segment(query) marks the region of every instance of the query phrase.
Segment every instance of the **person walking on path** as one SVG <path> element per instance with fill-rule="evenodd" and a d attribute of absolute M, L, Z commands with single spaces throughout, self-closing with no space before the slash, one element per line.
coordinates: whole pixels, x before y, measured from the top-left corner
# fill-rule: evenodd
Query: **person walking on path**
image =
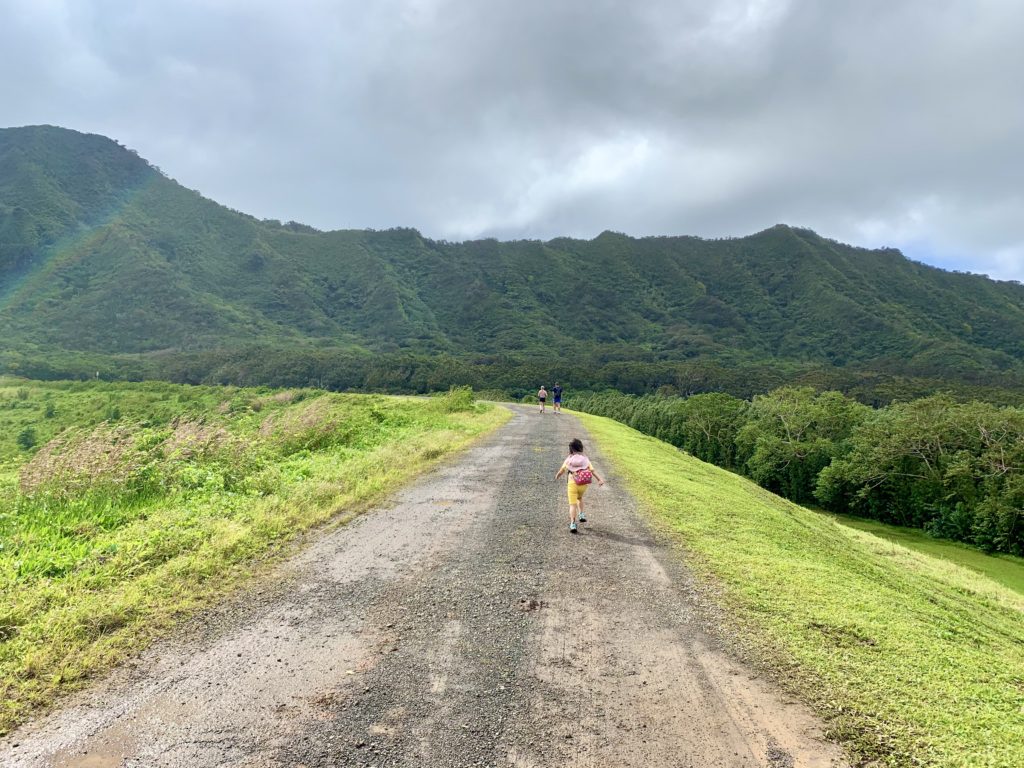
<path fill-rule="evenodd" d="M 539 402 L 539 412 L 544 414 L 545 410 L 545 405 L 547 396 L 547 392 L 543 384 L 538 391 L 537 395 Z"/>
<path fill-rule="evenodd" d="M 553 400 L 553 413 L 561 413 L 561 404 L 563 388 L 556 382 L 552 390 Z"/>
<path fill-rule="evenodd" d="M 602 487 L 605 483 L 593 467 L 589 459 L 583 452 L 584 448 L 580 439 L 574 438 L 569 445 L 569 455 L 556 473 L 555 477 L 557 481 L 563 474 L 567 474 L 567 488 L 570 520 L 569 531 L 574 534 L 578 532 L 578 522 L 586 522 L 586 518 L 583 512 L 582 501 L 585 491 L 595 478 Z"/>

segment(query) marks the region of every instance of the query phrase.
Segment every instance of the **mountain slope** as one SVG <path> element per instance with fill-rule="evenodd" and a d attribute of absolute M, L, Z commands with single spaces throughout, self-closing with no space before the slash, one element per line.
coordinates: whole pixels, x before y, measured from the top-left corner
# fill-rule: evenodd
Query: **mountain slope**
<path fill-rule="evenodd" d="M 591 240 L 437 242 L 412 230 L 319 232 L 301 225 L 262 221 L 221 206 L 171 180 L 130 151 L 106 138 L 46 126 L 0 130 L 0 327 L 12 350 L 32 356 L 75 352 L 96 355 L 184 354 L 256 344 L 283 349 L 328 348 L 341 352 L 447 354 L 462 358 L 555 359 L 569 349 L 577 359 L 664 361 L 704 360 L 791 369 L 867 371 L 983 382 L 994 375 L 1020 377 L 1024 350 L 1024 286 L 939 270 L 909 261 L 895 250 L 864 250 L 781 225 L 746 238 L 710 241 L 692 237 L 634 238 L 607 232 Z"/>

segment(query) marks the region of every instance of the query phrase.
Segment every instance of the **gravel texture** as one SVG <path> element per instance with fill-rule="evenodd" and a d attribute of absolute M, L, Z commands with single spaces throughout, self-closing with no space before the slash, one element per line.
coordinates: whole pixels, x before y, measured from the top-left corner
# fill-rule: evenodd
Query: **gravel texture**
<path fill-rule="evenodd" d="M 679 766 L 845 766 L 840 750 L 822 739 L 820 727 L 800 705 L 788 701 L 720 650 L 701 627 L 690 581 L 678 552 L 652 534 L 575 417 L 516 406 L 514 418 L 497 433 L 349 525 L 324 534 L 267 578 L 199 618 L 57 711 L 0 740 L 0 765 L 8 767 L 306 766 Z M 577 435 L 609 485 L 589 489 L 585 504 L 589 520 L 577 535 L 569 534 L 564 483 L 551 478 Z"/>

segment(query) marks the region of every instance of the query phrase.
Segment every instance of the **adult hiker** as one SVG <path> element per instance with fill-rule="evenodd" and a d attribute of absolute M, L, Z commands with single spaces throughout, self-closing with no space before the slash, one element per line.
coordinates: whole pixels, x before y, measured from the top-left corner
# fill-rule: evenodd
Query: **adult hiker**
<path fill-rule="evenodd" d="M 547 397 L 547 392 L 543 384 L 538 391 L 537 395 L 539 402 L 539 412 L 544 414 L 545 410 L 545 405 Z"/>
<path fill-rule="evenodd" d="M 568 474 L 567 483 L 570 522 L 569 531 L 574 534 L 578 532 L 578 522 L 586 522 L 582 504 L 584 494 L 594 478 L 603 486 L 604 482 L 593 467 L 589 459 L 583 452 L 584 448 L 580 439 L 574 438 L 569 445 L 569 455 L 554 476 L 557 481 L 563 474 Z"/>
<path fill-rule="evenodd" d="M 563 388 L 556 382 L 552 389 L 553 403 L 553 413 L 561 413 L 561 404 Z"/>

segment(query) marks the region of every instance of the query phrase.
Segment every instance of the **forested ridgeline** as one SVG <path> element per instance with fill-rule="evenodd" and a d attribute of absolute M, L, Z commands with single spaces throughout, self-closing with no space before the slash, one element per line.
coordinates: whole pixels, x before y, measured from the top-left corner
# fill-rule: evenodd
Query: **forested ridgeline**
<path fill-rule="evenodd" d="M 1024 285 L 945 271 L 913 262 L 893 248 L 865 249 L 840 243 L 806 229 L 781 225 L 748 236 L 712 240 L 689 236 L 635 238 L 608 231 L 590 239 L 447 242 L 426 237 L 414 229 L 319 231 L 301 224 L 258 219 L 220 205 L 170 179 L 147 161 L 109 139 L 44 125 L 0 131 L 0 372 L 39 378 L 78 378 L 78 365 L 89 378 L 138 378 L 421 391 L 461 384 L 508 389 L 542 384 L 533 374 L 564 371 L 565 352 L 571 349 L 574 391 L 591 387 L 641 393 L 668 386 L 680 395 L 720 390 L 745 397 L 789 384 L 839 390 L 871 403 L 915 397 L 948 388 L 988 401 L 987 388 L 1024 393 Z"/>
<path fill-rule="evenodd" d="M 818 392 L 809 387 L 784 387 L 746 401 L 723 393 L 700 394 L 689 397 L 633 396 L 612 392 L 581 395 L 572 399 L 572 408 L 614 419 L 682 449 L 700 459 L 743 474 L 768 489 L 799 503 L 817 503 L 830 510 L 923 529 L 936 536 L 963 541 L 988 550 L 1024 555 L 1024 409 L 975 401 L 961 403 L 946 395 L 937 395 L 872 409 L 838 392 Z"/>

